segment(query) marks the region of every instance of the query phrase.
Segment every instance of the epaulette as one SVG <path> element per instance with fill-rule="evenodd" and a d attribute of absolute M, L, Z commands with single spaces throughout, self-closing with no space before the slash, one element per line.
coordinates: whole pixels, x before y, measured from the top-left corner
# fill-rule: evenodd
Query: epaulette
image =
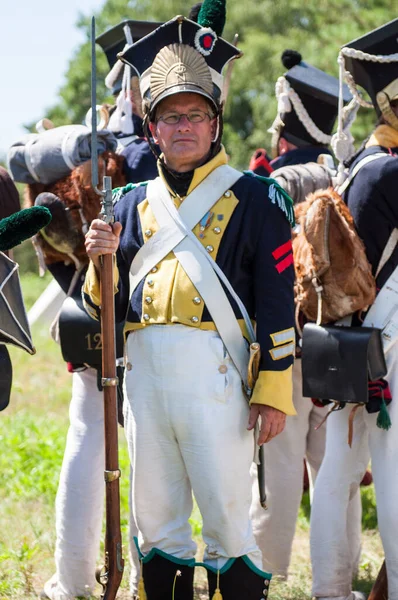
<path fill-rule="evenodd" d="M 122 187 L 114 188 L 112 191 L 112 196 L 113 204 L 116 204 L 124 195 L 138 187 L 145 186 L 148 184 L 148 181 L 142 181 L 144 182 L 134 183 L 129 183 L 126 185 Z"/>
<path fill-rule="evenodd" d="M 273 204 L 277 204 L 284 214 L 292 227 L 295 227 L 295 218 L 293 205 L 293 201 L 283 188 L 273 179 L 258 175 L 251 171 L 243 171 L 244 174 L 260 180 L 268 186 L 268 195 L 269 199 Z"/>

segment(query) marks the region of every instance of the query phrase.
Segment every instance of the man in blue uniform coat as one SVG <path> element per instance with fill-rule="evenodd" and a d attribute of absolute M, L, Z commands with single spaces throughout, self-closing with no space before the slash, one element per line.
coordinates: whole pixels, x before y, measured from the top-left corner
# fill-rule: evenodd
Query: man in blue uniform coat
<path fill-rule="evenodd" d="M 290 225 L 292 221 L 292 202 L 274 182 L 266 183 L 230 168 L 221 142 L 222 118 L 221 95 L 223 87 L 221 72 L 225 64 L 241 53 L 219 37 L 221 25 L 208 17 L 204 3 L 197 24 L 178 16 L 125 51 L 122 56 L 141 74 L 140 85 L 146 108 L 144 123 L 161 149 L 158 178 L 120 191 L 116 196 L 114 228 L 95 219 L 85 240 L 91 261 L 84 286 L 84 298 L 88 312 L 99 317 L 99 255 L 117 251 L 115 269 L 116 317 L 126 320 L 125 430 L 133 469 L 133 506 L 139 532 L 137 540 L 143 563 L 143 581 L 148 600 L 192 600 L 196 548 L 189 525 L 193 492 L 203 517 L 204 565 L 208 571 L 210 596 L 219 589 L 224 600 L 242 598 L 257 600 L 267 594 L 269 575 L 262 570 L 261 554 L 255 543 L 249 518 L 251 494 L 249 470 L 252 459 L 254 423 L 261 425 L 256 440 L 259 445 L 277 436 L 283 428 L 286 414 L 294 413 L 291 395 L 291 371 L 294 351 L 293 278 Z M 251 318 L 257 321 L 257 340 L 261 347 L 258 378 L 247 404 L 241 383 L 247 379 L 248 354 L 245 337 L 250 337 Z M 224 288 L 216 275 L 226 279 Z"/>

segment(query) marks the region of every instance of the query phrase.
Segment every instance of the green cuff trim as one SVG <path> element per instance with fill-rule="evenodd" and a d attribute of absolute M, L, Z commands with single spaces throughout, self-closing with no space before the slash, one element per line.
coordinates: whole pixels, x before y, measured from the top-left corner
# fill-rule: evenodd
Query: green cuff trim
<path fill-rule="evenodd" d="M 270 581 L 273 575 L 267 572 L 263 571 L 256 566 L 247 555 L 243 556 L 229 559 L 221 569 L 215 568 L 203 562 L 196 562 L 196 566 L 200 566 L 204 567 L 208 570 L 216 574 L 219 572 L 221 575 L 230 569 L 234 563 L 238 559 L 236 558 L 241 558 L 245 563 L 253 572 L 261 577 Z"/>
<path fill-rule="evenodd" d="M 269 582 L 272 578 L 272 574 L 264 571 L 258 568 L 251 560 L 247 555 L 241 557 L 242 559 L 246 564 L 252 571 L 265 579 L 269 580 Z"/>
<path fill-rule="evenodd" d="M 140 562 L 147 563 L 156 555 L 158 555 L 166 559 L 175 564 L 184 566 L 195 567 L 203 567 L 217 575 L 218 571 L 221 575 L 230 569 L 234 563 L 240 557 L 252 571 L 263 578 L 270 581 L 272 578 L 272 574 L 263 571 L 256 566 L 247 555 L 229 559 L 221 569 L 215 568 L 203 562 L 196 562 L 194 558 L 190 559 L 180 559 L 157 548 L 152 548 L 148 554 L 144 556 L 140 550 L 137 537 L 135 535 L 134 540 L 139 557 Z"/>
<path fill-rule="evenodd" d="M 197 563 L 196 563 L 194 558 L 190 559 L 180 559 L 161 550 L 157 548 L 152 548 L 148 554 L 144 556 L 141 552 L 139 548 L 138 541 L 137 537 L 134 537 L 134 542 L 136 546 L 140 561 L 142 561 L 144 564 L 150 561 L 156 554 L 166 559 L 175 564 L 183 566 L 195 567 Z"/>
<path fill-rule="evenodd" d="M 146 186 L 148 184 L 148 180 L 143 182 L 135 183 L 130 183 L 123 187 L 114 188 L 112 191 L 112 195 L 113 205 L 117 202 L 125 195 L 129 192 L 138 187 L 142 186 Z"/>
<path fill-rule="evenodd" d="M 218 573 L 222 574 L 229 570 L 236 560 L 236 558 L 230 558 L 221 569 L 217 569 L 217 568 L 211 566 L 204 562 L 196 562 L 196 566 L 198 566 L 203 567 L 212 572 L 216 574 Z"/>
<path fill-rule="evenodd" d="M 278 184 L 276 180 L 258 175 L 251 171 L 243 171 L 244 174 L 258 179 L 268 185 L 269 199 L 273 204 L 277 204 L 284 214 L 292 227 L 295 227 L 295 218 L 293 205 L 293 201 L 284 189 Z"/>

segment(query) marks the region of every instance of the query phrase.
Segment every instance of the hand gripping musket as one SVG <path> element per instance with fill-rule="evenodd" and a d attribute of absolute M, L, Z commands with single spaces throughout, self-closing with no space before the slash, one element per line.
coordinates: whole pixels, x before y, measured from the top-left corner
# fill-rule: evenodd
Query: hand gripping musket
<path fill-rule="evenodd" d="M 103 587 L 101 598 L 105 600 L 111 600 L 115 598 L 123 576 L 124 562 L 122 555 L 122 545 L 120 521 L 120 497 L 119 484 L 120 472 L 118 464 L 118 429 L 117 406 L 117 391 L 118 379 L 116 374 L 115 324 L 114 305 L 113 254 L 101 255 L 100 270 L 101 322 L 102 342 L 102 383 L 104 395 L 105 462 L 106 527 L 105 544 L 105 561 L 103 566 L 96 570 L 96 579 Z M 97 119 L 96 108 L 96 67 L 95 44 L 95 20 L 93 16 L 91 29 L 92 71 L 92 184 L 97 194 L 102 197 L 102 208 L 99 216 L 108 224 L 112 224 L 114 220 L 111 177 L 103 176 L 103 191 L 98 189 Z"/>

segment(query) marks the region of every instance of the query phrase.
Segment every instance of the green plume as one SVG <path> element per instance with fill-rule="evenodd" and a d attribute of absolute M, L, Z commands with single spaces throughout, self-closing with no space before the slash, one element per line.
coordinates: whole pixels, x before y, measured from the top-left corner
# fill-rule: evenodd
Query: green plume
<path fill-rule="evenodd" d="M 22 242 L 36 234 L 39 230 L 48 225 L 52 218 L 49 210 L 44 207 L 35 206 L 30 208 L 19 211 L 0 221 L 0 251 L 9 250 Z"/>
<path fill-rule="evenodd" d="M 221 36 L 225 25 L 226 17 L 226 0 L 204 0 L 198 16 L 198 24 L 204 27 L 209 27 L 219 36 Z"/>

